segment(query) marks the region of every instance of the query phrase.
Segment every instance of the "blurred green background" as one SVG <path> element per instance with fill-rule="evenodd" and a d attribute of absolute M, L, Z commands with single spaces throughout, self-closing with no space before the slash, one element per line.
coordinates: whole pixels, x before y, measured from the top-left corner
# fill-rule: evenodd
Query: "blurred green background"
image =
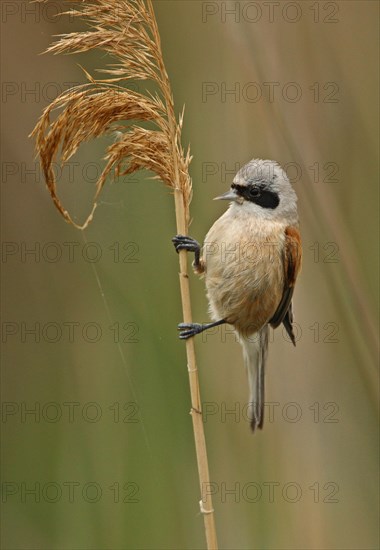
<path fill-rule="evenodd" d="M 275 159 L 287 168 L 298 194 L 305 259 L 293 303 L 300 336 L 295 350 L 278 329 L 272 336 L 267 374 L 267 418 L 264 431 L 251 436 L 244 412 L 247 388 L 240 347 L 225 329 L 197 340 L 196 347 L 205 412 L 205 425 L 220 549 L 378 549 L 378 385 L 377 362 L 378 260 L 378 3 L 370 1 L 322 2 L 215 2 L 159 0 L 154 3 L 178 112 L 186 104 L 183 143 L 191 143 L 193 190 L 191 234 L 200 241 L 226 206 L 211 199 L 228 188 L 236 168 L 254 157 Z M 50 44 L 52 35 L 80 28 L 68 17 L 56 16 L 60 2 L 44 5 L 2 1 L 2 339 L 2 547 L 6 549 L 186 549 L 205 548 L 192 430 L 184 344 L 177 340 L 176 323 L 181 321 L 177 258 L 170 241 L 176 229 L 171 192 L 143 174 L 107 184 L 92 224 L 83 234 L 65 223 L 53 207 L 34 156 L 34 143 L 27 137 L 45 106 L 70 84 L 85 81 L 79 62 L 93 74 L 104 61 L 102 52 L 77 57 L 38 55 Z M 59 191 L 72 216 L 80 222 L 88 212 L 104 146 L 104 140 L 86 145 L 59 178 Z M 202 281 L 191 277 L 194 320 L 206 322 L 208 315 Z"/>

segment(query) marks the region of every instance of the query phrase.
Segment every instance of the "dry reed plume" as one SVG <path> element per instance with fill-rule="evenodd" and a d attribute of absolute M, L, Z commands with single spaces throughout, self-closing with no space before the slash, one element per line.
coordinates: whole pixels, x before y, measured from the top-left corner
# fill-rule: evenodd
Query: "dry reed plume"
<path fill-rule="evenodd" d="M 68 222 L 81 229 L 85 229 L 92 219 L 97 205 L 97 199 L 108 176 L 120 176 L 130 174 L 142 168 L 155 172 L 155 178 L 162 180 L 174 192 L 177 233 L 187 234 L 189 222 L 189 208 L 192 192 L 192 183 L 189 175 L 190 153 L 184 151 L 181 145 L 182 115 L 177 122 L 169 79 L 164 65 L 159 34 L 151 0 L 92 0 L 80 3 L 68 13 L 86 20 L 90 30 L 61 35 L 59 40 L 46 50 L 55 54 L 83 52 L 98 48 L 107 52 L 112 60 L 111 64 L 101 71 L 108 77 L 96 80 L 85 71 L 88 83 L 72 88 L 58 97 L 46 108 L 32 133 L 36 140 L 36 146 L 48 189 L 56 207 Z M 93 206 L 86 220 L 80 225 L 76 224 L 61 203 L 57 191 L 53 163 L 59 160 L 63 164 L 73 156 L 83 142 L 118 131 L 119 139 L 106 149 L 106 165 L 97 182 Z M 200 504 L 204 519 L 208 549 L 217 549 L 217 542 L 211 496 L 205 490 L 209 483 L 209 474 L 201 410 L 198 374 L 195 358 L 193 338 L 186 341 L 187 362 L 189 375 L 194 434 L 202 499 Z M 179 253 L 180 269 L 180 284 L 184 323 L 192 322 L 186 250 Z M 155 93 L 140 93 L 127 88 L 131 80 L 151 81 L 155 86 Z M 149 122 L 153 129 L 145 128 L 131 121 Z M 51 121 L 52 111 L 58 111 L 55 120 Z"/>
<path fill-rule="evenodd" d="M 176 121 L 170 84 L 163 62 L 159 35 L 151 2 L 140 0 L 95 0 L 80 4 L 80 9 L 70 10 L 70 14 L 87 20 L 92 30 L 61 35 L 60 40 L 49 47 L 47 51 L 54 53 L 75 53 L 100 48 L 108 53 L 114 62 L 99 71 L 111 75 L 103 80 L 94 79 L 85 71 L 89 83 L 69 89 L 62 94 L 45 109 L 32 134 L 36 139 L 36 145 L 47 185 L 55 205 L 67 221 L 82 229 L 91 221 L 98 197 L 108 176 L 120 176 L 130 174 L 142 168 L 152 171 L 171 189 L 179 188 L 183 196 L 185 210 L 188 214 L 192 187 L 188 169 L 191 158 L 189 152 L 185 155 L 180 142 L 182 119 Z M 92 211 L 83 224 L 78 226 L 63 207 L 57 194 L 55 176 L 52 164 L 59 157 L 62 163 L 67 162 L 76 152 L 82 143 L 100 136 L 114 133 L 119 132 L 120 139 L 107 148 L 105 158 L 107 163 L 97 183 Z M 140 93 L 119 85 L 133 80 L 147 80 L 155 82 L 157 90 L 156 94 Z M 146 129 L 135 124 L 122 125 L 120 121 L 150 121 L 156 129 Z M 51 114 L 56 110 L 60 112 L 52 123 Z"/>

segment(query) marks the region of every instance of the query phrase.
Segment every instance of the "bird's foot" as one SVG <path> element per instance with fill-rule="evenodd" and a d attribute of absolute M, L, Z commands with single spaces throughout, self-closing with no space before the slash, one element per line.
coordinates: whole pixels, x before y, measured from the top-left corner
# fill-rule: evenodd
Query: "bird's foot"
<path fill-rule="evenodd" d="M 172 238 L 172 241 L 177 252 L 177 253 L 182 250 L 186 250 L 190 252 L 195 252 L 193 253 L 199 252 L 200 248 L 200 244 L 194 239 L 188 236 L 180 235 L 176 235 L 176 236 Z"/>
<path fill-rule="evenodd" d="M 180 339 L 187 339 L 192 337 L 200 333 L 205 329 L 204 325 L 197 323 L 180 323 L 177 327 L 180 333 L 179 336 Z"/>

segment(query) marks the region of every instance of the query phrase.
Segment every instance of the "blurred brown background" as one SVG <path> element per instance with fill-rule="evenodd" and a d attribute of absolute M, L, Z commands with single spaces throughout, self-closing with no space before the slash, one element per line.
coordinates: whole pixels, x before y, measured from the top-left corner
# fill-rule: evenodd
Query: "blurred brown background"
<path fill-rule="evenodd" d="M 321 2 L 215 2 L 162 0 L 154 2 L 178 112 L 185 102 L 184 144 L 190 143 L 194 158 L 191 167 L 194 188 L 191 233 L 199 241 L 226 206 L 211 199 L 228 188 L 235 170 L 253 157 L 276 159 L 286 167 L 298 194 L 305 260 L 293 303 L 300 336 L 295 350 L 278 329 L 273 335 L 267 375 L 267 418 L 264 432 L 251 436 L 244 413 L 247 388 L 240 348 L 225 328 L 196 342 L 205 411 L 205 426 L 220 547 L 226 549 L 378 549 L 378 395 L 377 352 L 378 263 L 378 3 L 370 1 Z M 43 6 L 20 1 L 2 1 L 2 343 L 2 548 L 7 549 L 191 549 L 204 547 L 203 523 L 198 506 L 199 497 L 184 346 L 177 338 L 176 323 L 181 320 L 177 258 L 170 241 L 175 229 L 173 200 L 167 189 L 144 174 L 106 185 L 92 225 L 83 234 L 66 224 L 54 208 L 45 186 L 28 136 L 44 107 L 71 83 L 85 82 L 79 62 L 92 74 L 103 62 L 102 53 L 79 56 L 40 56 L 54 35 L 80 28 L 69 16 L 57 16 L 61 3 L 51 2 Z M 82 222 L 88 210 L 106 142 L 86 144 L 59 176 L 61 197 L 75 219 Z M 194 319 L 205 322 L 208 316 L 202 281 L 191 278 Z"/>

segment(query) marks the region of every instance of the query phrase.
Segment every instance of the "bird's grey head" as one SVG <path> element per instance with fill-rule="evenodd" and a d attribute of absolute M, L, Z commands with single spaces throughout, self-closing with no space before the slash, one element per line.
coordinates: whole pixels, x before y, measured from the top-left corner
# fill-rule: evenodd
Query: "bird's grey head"
<path fill-rule="evenodd" d="M 228 192 L 217 198 L 231 201 L 231 209 L 239 209 L 262 218 L 279 221 L 286 221 L 287 223 L 296 225 L 298 223 L 297 204 L 297 197 L 292 187 L 286 174 L 277 162 L 269 160 L 253 159 L 245 165 L 238 171 Z"/>

